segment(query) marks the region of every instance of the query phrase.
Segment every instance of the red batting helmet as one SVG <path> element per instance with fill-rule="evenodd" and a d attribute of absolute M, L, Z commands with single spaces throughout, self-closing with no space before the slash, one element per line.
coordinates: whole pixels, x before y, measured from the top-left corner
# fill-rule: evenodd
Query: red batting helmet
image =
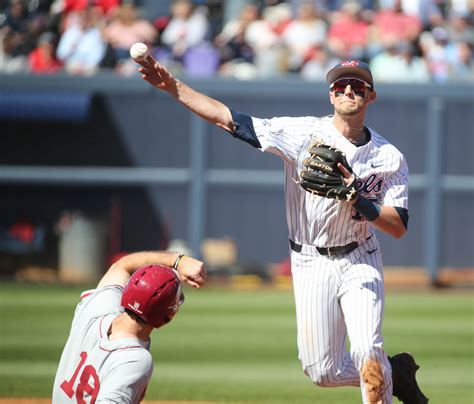
<path fill-rule="evenodd" d="M 184 301 L 184 295 L 181 290 L 181 283 L 175 271 L 168 267 L 157 265 L 150 265 L 141 268 L 134 272 L 128 283 L 124 288 L 121 300 L 121 306 L 133 312 L 146 322 L 156 328 L 163 326 L 171 320 L 177 312 L 180 306 Z"/>

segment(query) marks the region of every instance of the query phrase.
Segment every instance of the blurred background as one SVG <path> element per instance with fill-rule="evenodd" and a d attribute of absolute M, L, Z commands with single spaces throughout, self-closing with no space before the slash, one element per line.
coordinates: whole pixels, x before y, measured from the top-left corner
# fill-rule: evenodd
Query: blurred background
<path fill-rule="evenodd" d="M 206 258 L 213 276 L 258 275 L 245 278 L 250 282 L 286 281 L 289 272 L 281 161 L 232 140 L 142 81 L 127 51 L 136 41 L 147 43 L 155 57 L 190 85 L 227 103 L 232 108 L 261 117 L 329 114 L 331 110 L 324 81 L 327 70 L 341 59 L 359 58 L 371 64 L 379 100 L 369 110 L 368 123 L 404 152 L 410 166 L 410 233 L 400 242 L 381 235 L 387 268 L 406 269 L 401 277 L 434 285 L 472 282 L 474 226 L 473 214 L 474 164 L 469 154 L 474 148 L 472 124 L 474 77 L 474 6 L 472 1 L 404 0 L 225 1 L 151 0 L 0 0 L 0 146 L 0 275 L 4 278 L 43 278 L 70 282 L 96 279 L 113 260 L 125 253 L 142 249 L 178 249 Z"/>
<path fill-rule="evenodd" d="M 47 397 L 80 290 L 92 287 L 113 261 L 131 251 L 154 249 L 181 251 L 204 259 L 209 269 L 209 289 L 190 293 L 179 320 L 159 334 L 161 343 L 153 348 L 158 359 L 158 384 L 151 383 L 150 398 L 265 403 L 358 402 L 360 393 L 353 389 L 321 392 L 303 377 L 297 361 L 281 160 L 254 149 L 190 114 L 186 109 L 142 81 L 127 51 L 134 42 L 146 42 L 155 57 L 182 80 L 238 110 L 258 117 L 320 115 L 332 113 L 325 76 L 328 69 L 342 59 L 358 58 L 370 63 L 378 96 L 368 113 L 368 124 L 392 142 L 407 158 L 410 171 L 409 233 L 400 241 L 380 234 L 386 268 L 387 320 L 384 325 L 388 352 L 411 350 L 422 364 L 421 380 L 433 403 L 473 403 L 474 370 L 474 215 L 474 129 L 474 2 L 470 0 L 315 0 L 311 1 L 245 0 L 0 0 L 0 377 L 0 397 Z"/>

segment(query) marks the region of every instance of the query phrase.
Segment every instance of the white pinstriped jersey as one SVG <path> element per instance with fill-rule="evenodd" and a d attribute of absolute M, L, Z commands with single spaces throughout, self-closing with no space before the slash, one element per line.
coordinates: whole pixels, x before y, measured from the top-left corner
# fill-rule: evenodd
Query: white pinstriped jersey
<path fill-rule="evenodd" d="M 332 115 L 323 117 L 280 117 L 269 119 L 252 118 L 254 129 L 261 146 L 261 150 L 276 154 L 284 160 L 285 168 L 285 191 L 287 222 L 290 238 L 298 243 L 324 247 L 342 246 L 355 241 L 361 242 L 373 234 L 374 228 L 354 210 L 350 204 L 312 195 L 301 188 L 297 182 L 303 167 L 303 160 L 309 156 L 308 148 L 314 141 L 319 141 L 336 147 L 345 153 L 349 164 L 360 179 L 358 186 L 362 195 L 378 204 L 408 209 L 408 168 L 403 155 L 383 137 L 369 127 L 371 139 L 366 145 L 357 147 L 349 141 L 334 127 Z"/>
<path fill-rule="evenodd" d="M 153 363 L 149 348 L 149 344 L 135 338 L 129 338 L 110 341 L 107 334 L 113 319 L 123 312 L 120 302 L 123 287 L 116 285 L 84 292 L 81 296 L 81 300 L 76 309 L 69 337 L 62 354 L 54 382 L 52 402 L 56 404 L 77 403 L 138 403 L 144 394 L 153 371 Z"/>

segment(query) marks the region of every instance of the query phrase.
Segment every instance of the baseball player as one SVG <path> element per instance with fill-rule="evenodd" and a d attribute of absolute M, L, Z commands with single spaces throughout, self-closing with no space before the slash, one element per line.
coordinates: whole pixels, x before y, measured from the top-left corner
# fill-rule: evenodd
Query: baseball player
<path fill-rule="evenodd" d="M 112 265 L 100 281 L 96 289 L 83 292 L 80 303 L 77 305 L 68 340 L 62 354 L 53 387 L 52 402 L 56 404 L 77 403 L 137 403 L 142 400 L 153 371 L 152 357 L 149 351 L 150 335 L 154 328 L 158 328 L 170 322 L 184 301 L 184 296 L 181 290 L 181 282 L 185 282 L 196 288 L 200 287 L 206 279 L 206 270 L 202 262 L 190 257 L 170 252 L 139 252 L 125 256 Z"/>
<path fill-rule="evenodd" d="M 254 147 L 274 154 L 283 160 L 285 171 L 285 198 L 297 323 L 297 340 L 300 360 L 304 371 L 316 385 L 328 387 L 345 386 L 361 386 L 363 403 L 392 403 L 392 393 L 405 403 L 426 403 L 427 400 L 418 387 L 414 376 L 418 367 L 410 354 L 403 353 L 389 359 L 383 348 L 383 340 L 381 332 L 384 309 L 384 288 L 381 250 L 374 231 L 378 229 L 399 239 L 406 233 L 408 221 L 408 170 L 404 156 L 375 130 L 364 124 L 367 107 L 377 99 L 372 76 L 367 64 L 356 60 L 339 63 L 328 72 L 329 99 L 334 108 L 334 115 L 322 117 L 278 117 L 270 119 L 261 119 L 229 109 L 226 105 L 194 90 L 173 76 L 149 54 L 139 62 L 142 78 L 158 89 L 165 91 L 193 112 Z M 323 143 L 344 153 L 349 167 L 338 166 L 345 185 L 355 184 L 350 200 L 339 200 L 310 193 L 300 185 L 304 162 L 310 155 L 308 150 L 314 143 Z M 350 352 L 346 352 L 346 337 L 350 339 Z"/>

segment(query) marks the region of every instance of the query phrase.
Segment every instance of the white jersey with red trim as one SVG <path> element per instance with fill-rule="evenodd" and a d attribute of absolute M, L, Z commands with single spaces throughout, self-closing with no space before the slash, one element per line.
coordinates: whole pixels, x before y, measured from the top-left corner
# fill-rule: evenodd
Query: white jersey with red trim
<path fill-rule="evenodd" d="M 345 138 L 334 126 L 332 116 L 319 117 L 281 117 L 269 119 L 252 118 L 254 129 L 263 151 L 268 151 L 281 157 L 285 163 L 285 191 L 287 222 L 290 239 L 301 244 L 323 247 L 343 246 L 355 241 L 361 242 L 373 235 L 374 228 L 352 208 L 351 204 L 312 195 L 304 190 L 298 183 L 300 174 L 303 169 L 303 160 L 309 156 L 309 148 L 316 140 L 338 148 L 346 154 L 347 161 L 360 180 L 358 186 L 362 195 L 378 204 L 408 209 L 408 169 L 403 155 L 392 145 L 374 130 L 370 128 L 371 140 L 363 146 L 356 146 Z"/>
<path fill-rule="evenodd" d="M 69 337 L 61 357 L 54 383 L 52 400 L 53 404 L 80 403 L 90 404 L 107 402 L 120 403 L 138 403 L 144 395 L 153 371 L 153 363 L 149 348 L 149 344 L 135 338 L 129 338 L 110 341 L 107 334 L 113 319 L 123 312 L 120 302 L 123 287 L 116 285 L 84 292 L 81 296 L 81 300 L 76 309 Z"/>

